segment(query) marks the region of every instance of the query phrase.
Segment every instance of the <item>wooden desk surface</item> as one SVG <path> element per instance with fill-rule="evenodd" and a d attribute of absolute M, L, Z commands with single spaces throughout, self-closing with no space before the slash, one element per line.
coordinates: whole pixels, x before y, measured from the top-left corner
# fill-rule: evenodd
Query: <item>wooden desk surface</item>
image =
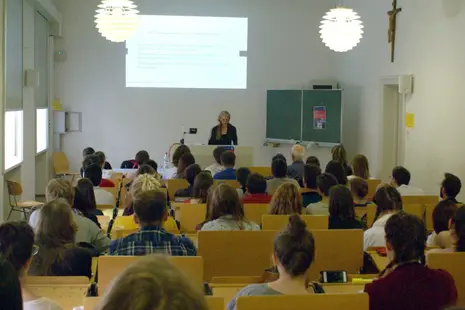
<path fill-rule="evenodd" d="M 384 256 L 384 257 L 373 251 L 368 251 L 367 253 L 370 255 L 375 265 L 379 272 L 380 272 L 385 269 L 388 264 L 389 264 L 389 260 L 388 257 Z"/>

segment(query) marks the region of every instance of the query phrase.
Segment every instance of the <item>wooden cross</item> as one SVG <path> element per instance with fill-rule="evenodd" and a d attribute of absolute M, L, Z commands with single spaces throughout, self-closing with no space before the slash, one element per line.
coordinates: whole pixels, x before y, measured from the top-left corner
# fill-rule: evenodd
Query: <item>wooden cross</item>
<path fill-rule="evenodd" d="M 395 50 L 396 30 L 396 26 L 397 14 L 402 11 L 402 8 L 397 8 L 397 0 L 393 0 L 392 6 L 392 10 L 387 12 L 389 19 L 388 39 L 388 43 L 392 44 L 391 45 L 391 61 L 393 64 L 395 57 Z"/>

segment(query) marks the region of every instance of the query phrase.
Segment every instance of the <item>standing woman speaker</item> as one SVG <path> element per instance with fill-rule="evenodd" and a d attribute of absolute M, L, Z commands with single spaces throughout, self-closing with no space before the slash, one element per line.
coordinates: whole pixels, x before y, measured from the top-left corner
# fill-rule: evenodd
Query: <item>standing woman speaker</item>
<path fill-rule="evenodd" d="M 222 111 L 218 116 L 218 120 L 219 124 L 212 128 L 210 138 L 208 144 L 211 145 L 238 145 L 237 131 L 235 127 L 229 123 L 231 117 L 230 113 L 226 111 Z"/>

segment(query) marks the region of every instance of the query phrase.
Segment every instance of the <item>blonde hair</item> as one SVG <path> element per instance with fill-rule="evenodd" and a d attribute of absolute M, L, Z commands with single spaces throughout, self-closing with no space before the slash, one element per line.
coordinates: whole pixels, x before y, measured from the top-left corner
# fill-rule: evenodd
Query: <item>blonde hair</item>
<path fill-rule="evenodd" d="M 302 197 L 299 188 L 294 184 L 289 182 L 283 184 L 277 189 L 272 198 L 269 208 L 268 214 L 275 215 L 283 215 L 302 214 Z"/>
<path fill-rule="evenodd" d="M 139 259 L 124 270 L 117 276 L 106 291 L 100 303 L 96 308 L 98 310 L 145 310 L 149 309 L 164 310 L 209 310 L 204 296 L 198 285 L 194 285 L 183 273 L 170 263 L 166 256 L 158 255 L 151 255 Z"/>
<path fill-rule="evenodd" d="M 217 127 L 216 134 L 216 138 L 219 139 L 221 138 L 221 119 L 223 116 L 228 118 L 229 121 L 231 118 L 231 116 L 229 112 L 224 110 L 223 112 L 222 110 L 218 116 L 218 121 L 219 123 Z"/>
<path fill-rule="evenodd" d="M 295 144 L 292 148 L 291 152 L 294 158 L 294 160 L 301 160 L 303 159 L 305 154 L 305 150 L 303 146 L 298 144 Z"/>
<path fill-rule="evenodd" d="M 161 187 L 160 183 L 159 182 L 155 176 L 150 174 L 142 174 L 137 177 L 133 182 L 131 186 L 130 193 L 133 198 L 133 199 L 138 196 L 142 193 L 148 191 L 152 191 L 154 190 L 159 191 Z"/>
<path fill-rule="evenodd" d="M 57 199 L 62 198 L 66 200 L 71 207 L 74 205 L 75 189 L 69 181 L 62 179 L 52 179 L 48 184 L 46 190 L 46 198 L 47 202 Z"/>
<path fill-rule="evenodd" d="M 352 163 L 353 173 L 356 176 L 366 180 L 369 179 L 370 175 L 369 170 L 369 166 L 368 159 L 362 154 L 357 154 L 353 159 Z"/>

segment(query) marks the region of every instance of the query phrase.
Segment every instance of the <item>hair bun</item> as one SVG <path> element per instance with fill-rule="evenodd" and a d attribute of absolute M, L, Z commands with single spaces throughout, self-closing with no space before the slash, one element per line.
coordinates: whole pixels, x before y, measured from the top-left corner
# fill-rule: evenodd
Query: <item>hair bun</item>
<path fill-rule="evenodd" d="M 289 233 L 292 237 L 299 237 L 303 236 L 306 232 L 306 223 L 297 215 L 291 215 L 289 218 L 289 223 L 287 229 Z"/>

